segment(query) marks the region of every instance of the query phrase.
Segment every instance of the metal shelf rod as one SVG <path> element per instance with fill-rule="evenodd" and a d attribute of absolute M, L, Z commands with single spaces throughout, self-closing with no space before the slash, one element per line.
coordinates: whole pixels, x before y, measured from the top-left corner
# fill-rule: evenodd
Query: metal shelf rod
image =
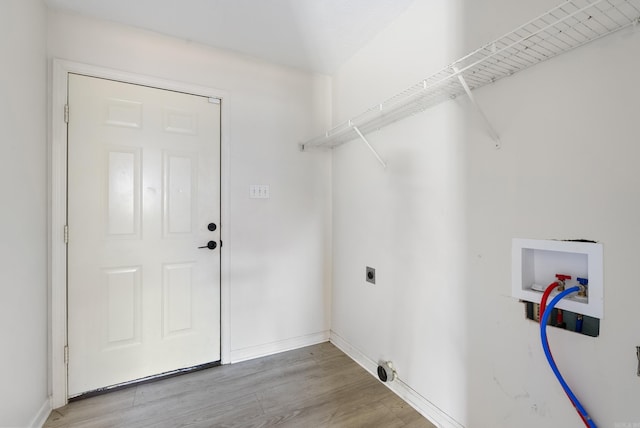
<path fill-rule="evenodd" d="M 386 164 L 379 155 L 362 133 L 360 131 L 357 126 L 353 126 L 353 129 L 358 135 L 373 154 L 384 168 L 386 168 Z"/>
<path fill-rule="evenodd" d="M 498 133 L 496 132 L 491 123 L 487 117 L 484 112 L 476 101 L 473 95 L 462 74 L 458 73 L 458 78 L 460 82 L 472 103 L 475 107 L 478 112 L 483 119 L 488 129 L 490 135 L 495 142 L 495 146 L 498 150 L 501 146 L 501 144 Z M 455 72 L 459 71 L 454 67 Z"/>

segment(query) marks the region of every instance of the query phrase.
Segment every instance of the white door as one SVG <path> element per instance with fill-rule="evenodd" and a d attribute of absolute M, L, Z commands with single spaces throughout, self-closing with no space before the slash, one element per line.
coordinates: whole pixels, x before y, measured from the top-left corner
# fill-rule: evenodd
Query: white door
<path fill-rule="evenodd" d="M 69 348 L 68 385 L 70 396 L 167 372 L 220 360 L 220 106 L 218 101 L 204 97 L 72 74 L 69 78 L 68 172 L 68 344 Z M 210 242 L 217 248 L 199 248 Z"/>

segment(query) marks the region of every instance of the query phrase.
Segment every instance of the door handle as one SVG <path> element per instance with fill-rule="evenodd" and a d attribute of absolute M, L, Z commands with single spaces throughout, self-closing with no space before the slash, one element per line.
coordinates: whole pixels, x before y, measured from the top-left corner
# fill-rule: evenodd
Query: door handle
<path fill-rule="evenodd" d="M 198 249 L 202 249 L 207 248 L 211 250 L 213 250 L 217 247 L 217 243 L 214 241 L 208 241 L 207 245 L 198 247 Z"/>

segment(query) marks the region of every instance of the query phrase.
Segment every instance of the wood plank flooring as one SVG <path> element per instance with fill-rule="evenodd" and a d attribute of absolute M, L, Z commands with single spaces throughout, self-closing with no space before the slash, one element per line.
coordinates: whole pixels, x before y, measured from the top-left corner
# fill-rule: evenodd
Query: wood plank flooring
<path fill-rule="evenodd" d="M 138 386 L 74 402 L 62 408 L 53 411 L 43 428 L 103 428 L 120 427 L 133 428 L 156 427 L 165 428 L 186 427 L 190 428 L 209 427 L 292 427 L 301 428 L 342 427 L 393 428 L 397 427 L 420 428 L 436 428 L 434 426 L 362 368 L 330 343 L 325 343 L 232 365 L 222 366 Z"/>

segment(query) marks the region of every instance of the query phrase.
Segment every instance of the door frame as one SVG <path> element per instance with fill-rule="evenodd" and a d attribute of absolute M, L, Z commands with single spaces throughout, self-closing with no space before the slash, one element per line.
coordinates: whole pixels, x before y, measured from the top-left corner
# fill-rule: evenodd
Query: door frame
<path fill-rule="evenodd" d="M 49 281 L 49 365 L 50 403 L 52 408 L 63 407 L 68 401 L 66 352 L 67 340 L 67 246 L 65 242 L 65 228 L 67 216 L 67 125 L 64 120 L 68 89 L 68 75 L 72 73 L 169 90 L 221 99 L 221 141 L 220 166 L 221 242 L 228 242 L 230 226 L 229 205 L 229 92 L 213 88 L 175 81 L 64 60 L 54 58 L 52 63 L 51 86 L 49 149 L 49 211 L 48 215 Z M 229 287 L 229 252 L 221 250 L 220 312 L 221 364 L 230 363 L 230 310 Z"/>

